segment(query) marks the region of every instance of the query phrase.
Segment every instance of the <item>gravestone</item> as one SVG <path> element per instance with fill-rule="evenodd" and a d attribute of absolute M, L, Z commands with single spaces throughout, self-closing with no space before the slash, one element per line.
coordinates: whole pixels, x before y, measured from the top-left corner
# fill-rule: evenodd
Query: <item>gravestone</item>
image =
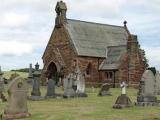
<path fill-rule="evenodd" d="M 56 97 L 55 90 L 55 82 L 53 78 L 51 80 L 51 77 L 48 81 L 47 86 L 47 91 L 46 98 L 47 98 L 54 97 L 52 98 Z"/>
<path fill-rule="evenodd" d="M 2 116 L 2 120 L 11 120 L 21 118 L 29 117 L 31 115 L 28 111 L 27 104 L 27 97 L 28 87 L 24 79 L 20 77 L 15 77 L 17 78 L 13 79 L 9 85 L 8 92 L 8 104 L 5 110 L 4 109 L 4 113 L 0 116 Z"/>
<path fill-rule="evenodd" d="M 73 83 L 74 75 L 75 74 L 71 73 L 63 80 L 64 89 L 64 93 L 63 97 L 66 98 L 75 97 L 75 92 L 73 88 Z"/>
<path fill-rule="evenodd" d="M 39 65 L 38 62 L 35 66 L 35 70 L 33 74 L 33 88 L 31 93 L 31 97 L 30 95 L 29 100 L 41 100 L 45 98 L 43 97 L 41 97 L 40 86 L 40 79 L 41 73 L 39 69 Z"/>
<path fill-rule="evenodd" d="M 85 81 L 84 76 L 81 72 L 78 66 L 77 65 L 75 73 L 76 75 L 76 81 L 77 85 L 76 94 L 77 97 L 87 97 L 87 94 L 85 92 Z"/>
<path fill-rule="evenodd" d="M 3 93 L 4 91 L 4 85 L 3 72 L 1 70 L 1 65 L 0 67 L 0 100 L 4 102 L 7 101 L 7 100 L 4 95 Z"/>
<path fill-rule="evenodd" d="M 110 88 L 110 84 L 106 83 L 105 83 L 103 84 L 102 85 L 100 91 L 98 95 L 99 96 L 111 96 L 111 94 L 109 90 Z"/>
<path fill-rule="evenodd" d="M 132 103 L 130 99 L 126 94 L 126 88 L 128 85 L 124 82 L 123 81 L 120 85 L 120 86 L 122 90 L 121 89 L 122 92 L 120 96 L 119 95 L 114 105 L 113 104 L 113 108 L 118 109 L 120 109 L 130 107 L 132 106 Z"/>
<path fill-rule="evenodd" d="M 159 71 L 156 71 L 155 77 L 156 79 L 156 95 L 160 95 L 160 75 Z"/>
<path fill-rule="evenodd" d="M 140 82 L 139 90 L 137 98 L 137 102 L 136 105 L 141 106 L 150 106 L 148 105 L 153 106 L 159 104 L 157 103 L 157 99 L 155 95 L 156 95 L 155 88 L 155 84 L 156 82 L 154 74 L 151 70 L 146 70 L 143 74 L 141 79 Z"/>
<path fill-rule="evenodd" d="M 26 81 L 30 84 L 33 84 L 33 73 L 32 64 L 30 64 L 29 67 L 28 80 Z"/>

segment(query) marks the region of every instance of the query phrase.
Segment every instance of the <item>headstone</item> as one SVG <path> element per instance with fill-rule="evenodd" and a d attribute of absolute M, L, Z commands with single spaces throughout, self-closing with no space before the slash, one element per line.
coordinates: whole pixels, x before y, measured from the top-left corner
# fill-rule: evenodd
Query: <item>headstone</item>
<path fill-rule="evenodd" d="M 29 67 L 28 80 L 26 81 L 30 84 L 33 84 L 33 73 L 32 64 L 30 64 Z"/>
<path fill-rule="evenodd" d="M 41 73 L 39 69 L 39 65 L 38 62 L 35 66 L 35 70 L 33 74 L 33 79 L 34 77 L 33 84 L 33 88 L 31 94 L 32 95 L 28 98 L 31 100 L 41 100 L 45 98 L 41 97 L 40 86 L 40 79 Z"/>
<path fill-rule="evenodd" d="M 126 88 L 128 85 L 123 81 L 120 85 L 120 86 L 122 90 L 122 94 L 126 94 Z"/>
<path fill-rule="evenodd" d="M 0 100 L 4 102 L 7 101 L 7 100 L 4 95 L 3 93 L 4 91 L 4 85 L 3 72 L 1 70 L 1 65 L 0 67 Z"/>
<path fill-rule="evenodd" d="M 75 80 L 77 84 L 76 96 L 79 97 L 87 97 L 87 94 L 85 92 L 85 81 L 84 76 L 81 72 L 78 66 L 77 65 L 75 73 L 76 75 L 76 80 Z"/>
<path fill-rule="evenodd" d="M 28 87 L 26 83 L 23 78 L 19 77 L 15 77 L 17 78 L 13 79 L 9 86 L 8 91 L 8 105 L 4 111 L 4 114 L 0 115 L 2 116 L 2 120 L 11 120 L 21 118 L 29 117 L 31 115 L 28 111 L 27 104 L 27 97 Z"/>
<path fill-rule="evenodd" d="M 120 85 L 120 86 L 122 90 L 122 94 L 119 96 L 118 97 L 114 105 L 113 104 L 113 108 L 118 109 L 120 109 L 130 107 L 132 106 L 132 103 L 130 99 L 126 94 L 126 90 L 127 84 L 124 82 L 123 81 Z"/>
<path fill-rule="evenodd" d="M 56 97 L 55 90 L 55 83 L 54 79 L 49 79 L 47 85 L 47 91 L 46 98 L 47 98 L 54 97 L 52 98 Z"/>
<path fill-rule="evenodd" d="M 136 105 L 141 106 L 147 106 L 151 105 L 152 106 L 157 105 L 157 99 L 155 95 L 156 94 L 155 89 L 155 84 L 156 82 L 155 77 L 152 71 L 150 70 L 146 70 L 143 74 L 141 79 L 140 82 L 139 90 L 137 98 L 137 102 Z"/>
<path fill-rule="evenodd" d="M 156 76 L 156 94 L 159 95 L 160 95 L 160 75 L 159 71 L 156 71 L 155 78 Z"/>
<path fill-rule="evenodd" d="M 110 84 L 106 83 L 105 83 L 103 84 L 102 85 L 100 91 L 98 95 L 101 96 L 111 96 L 111 92 L 109 91 L 110 87 Z"/>
<path fill-rule="evenodd" d="M 63 97 L 66 98 L 75 97 L 75 90 L 74 92 L 72 85 L 73 87 L 73 77 L 74 77 L 73 73 L 70 73 L 63 81 L 64 89 L 64 93 Z"/>

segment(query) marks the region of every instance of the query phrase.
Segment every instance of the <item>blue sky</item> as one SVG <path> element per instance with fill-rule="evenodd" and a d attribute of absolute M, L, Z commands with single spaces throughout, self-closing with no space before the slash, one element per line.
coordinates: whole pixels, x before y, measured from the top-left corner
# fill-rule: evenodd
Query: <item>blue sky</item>
<path fill-rule="evenodd" d="M 42 68 L 43 65 L 41 58 L 51 34 L 54 27 L 55 17 L 55 7 L 57 0 L 0 0 L 0 48 L 0 64 L 3 70 L 7 70 L 28 67 L 30 63 L 34 63 L 39 62 Z M 138 34 L 139 43 L 140 41 L 141 48 L 145 49 L 147 58 L 148 58 L 150 66 L 156 66 L 160 71 L 160 23 L 159 25 L 160 17 L 160 0 L 153 0 L 155 1 L 147 0 L 92 0 L 64 0 L 67 4 L 68 9 L 67 14 L 67 18 L 73 19 L 77 19 L 85 21 L 91 21 L 101 23 L 111 24 L 118 25 L 123 25 L 123 21 L 126 20 L 128 21 L 128 27 L 132 34 Z"/>

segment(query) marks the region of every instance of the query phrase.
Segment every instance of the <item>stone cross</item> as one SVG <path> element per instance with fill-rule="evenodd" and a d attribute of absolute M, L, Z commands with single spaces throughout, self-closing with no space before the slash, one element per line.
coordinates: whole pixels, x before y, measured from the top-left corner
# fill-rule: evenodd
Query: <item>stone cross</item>
<path fill-rule="evenodd" d="M 35 70 L 33 74 L 34 81 L 33 84 L 33 89 L 31 95 L 34 96 L 41 96 L 40 89 L 40 80 L 41 72 L 39 70 L 39 65 L 38 62 L 35 66 Z"/>
<path fill-rule="evenodd" d="M 125 96 L 126 92 L 126 88 L 128 85 L 123 81 L 120 85 L 120 86 L 122 89 L 122 94 L 124 94 Z"/>

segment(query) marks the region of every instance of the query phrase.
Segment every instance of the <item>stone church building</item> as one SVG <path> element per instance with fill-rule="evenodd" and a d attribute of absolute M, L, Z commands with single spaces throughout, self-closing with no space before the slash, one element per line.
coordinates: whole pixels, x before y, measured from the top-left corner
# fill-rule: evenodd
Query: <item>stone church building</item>
<path fill-rule="evenodd" d="M 137 84 L 139 81 L 145 68 L 144 61 L 144 56 L 141 49 L 137 39 L 136 35 L 131 34 L 127 27 L 127 22 L 125 21 L 123 26 L 120 26 L 105 24 L 89 22 L 77 20 L 69 19 L 68 20 L 66 16 L 67 8 L 66 4 L 62 1 L 58 2 L 55 9 L 57 15 L 55 21 L 55 26 L 49 41 L 42 58 L 44 63 L 43 74 L 48 77 L 55 75 L 56 76 L 58 72 L 58 77 L 63 78 L 73 71 L 75 64 L 78 65 L 86 80 L 86 84 L 91 85 L 98 85 L 104 82 L 111 83 L 114 87 L 120 83 L 120 82 L 125 81 L 129 84 Z"/>

